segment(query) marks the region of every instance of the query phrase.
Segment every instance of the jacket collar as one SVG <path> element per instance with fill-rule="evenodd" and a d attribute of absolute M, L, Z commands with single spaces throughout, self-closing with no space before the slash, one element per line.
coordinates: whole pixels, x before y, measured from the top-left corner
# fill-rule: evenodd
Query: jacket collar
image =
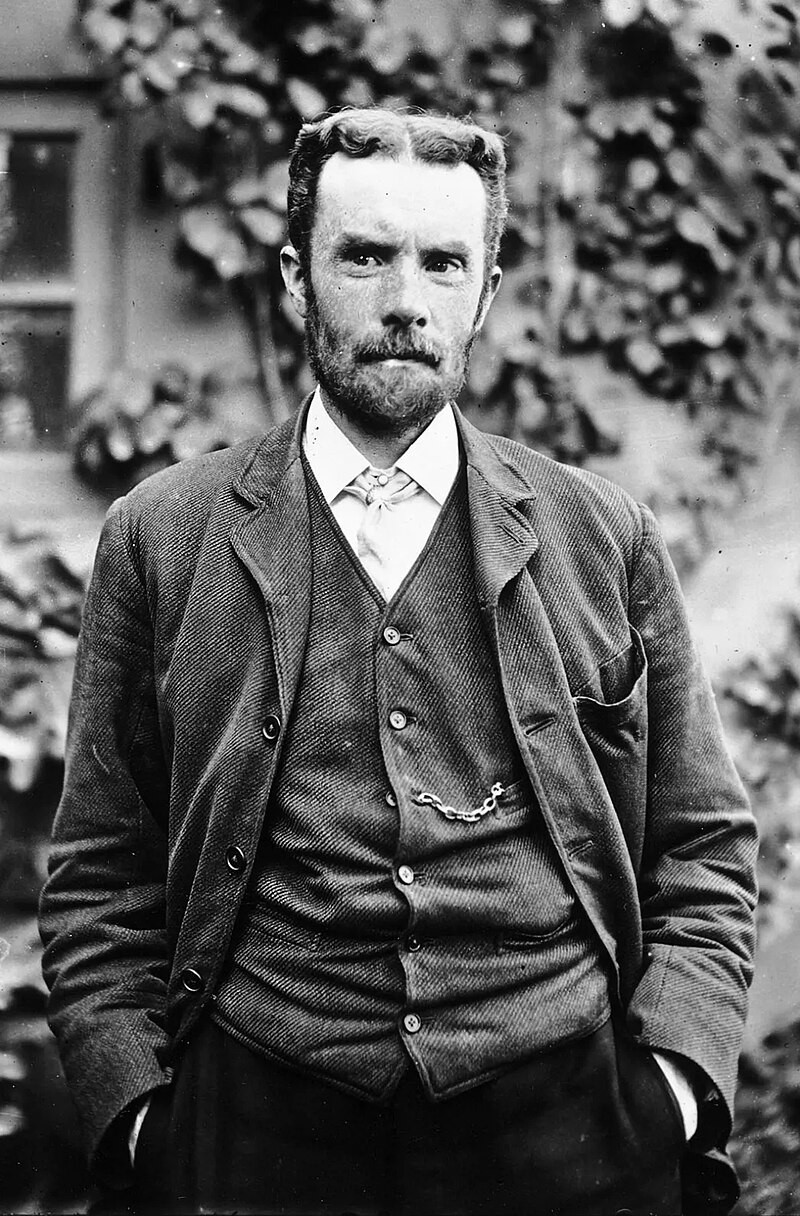
<path fill-rule="evenodd" d="M 537 549 L 539 542 L 534 527 L 535 491 L 521 462 L 510 447 L 503 454 L 497 440 L 474 428 L 457 409 L 456 419 L 466 460 L 468 494 L 478 598 L 482 608 L 491 611 L 496 605 L 503 587 L 525 567 Z"/>
<path fill-rule="evenodd" d="M 252 452 L 234 484 L 235 491 L 251 505 L 259 508 L 251 522 L 238 527 L 233 544 L 256 576 L 266 596 L 273 600 L 282 598 L 281 586 L 291 585 L 296 598 L 302 574 L 299 563 L 304 563 L 306 581 L 311 559 L 305 482 L 300 456 L 303 430 L 311 396 L 307 397 L 296 417 L 267 434 Z M 492 610 L 504 586 L 521 571 L 539 546 L 533 523 L 536 494 L 524 466 L 511 447 L 501 447 L 497 440 L 475 428 L 456 407 L 454 411 L 467 470 L 467 484 L 478 596 L 482 608 Z M 302 595 L 294 602 L 301 608 Z"/>

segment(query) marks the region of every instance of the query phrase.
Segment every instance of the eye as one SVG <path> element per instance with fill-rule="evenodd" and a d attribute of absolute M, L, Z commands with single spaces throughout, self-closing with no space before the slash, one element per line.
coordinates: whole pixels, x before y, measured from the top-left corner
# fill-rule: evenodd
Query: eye
<path fill-rule="evenodd" d="M 463 262 L 459 257 L 443 253 L 437 253 L 432 255 L 427 259 L 426 266 L 429 272 L 440 277 L 445 276 L 451 276 L 462 272 L 464 268 Z"/>
<path fill-rule="evenodd" d="M 353 247 L 345 251 L 344 258 L 347 264 L 357 269 L 362 269 L 367 270 L 376 268 L 381 263 L 381 259 L 377 251 L 373 249 L 361 247 Z"/>

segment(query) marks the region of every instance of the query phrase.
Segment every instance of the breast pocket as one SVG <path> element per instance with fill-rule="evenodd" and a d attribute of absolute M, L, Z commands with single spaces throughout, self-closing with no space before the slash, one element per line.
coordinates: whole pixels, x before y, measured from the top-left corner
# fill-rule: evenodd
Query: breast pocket
<path fill-rule="evenodd" d="M 595 758 L 626 835 L 644 814 L 647 782 L 646 762 L 647 746 L 647 688 L 648 666 L 644 644 L 638 632 L 631 627 L 631 641 L 629 646 L 598 667 L 592 678 L 573 699 L 581 728 Z"/>

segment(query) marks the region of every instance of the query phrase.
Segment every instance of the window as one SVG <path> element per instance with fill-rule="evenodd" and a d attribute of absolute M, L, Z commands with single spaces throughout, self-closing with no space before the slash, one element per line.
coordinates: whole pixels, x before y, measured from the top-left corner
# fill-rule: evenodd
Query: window
<path fill-rule="evenodd" d="M 18 90 L 0 95 L 0 453 L 65 449 L 69 401 L 99 381 L 117 350 L 120 329 L 111 288 L 112 252 L 116 219 L 113 192 L 113 129 L 98 116 L 93 96 L 57 96 L 46 91 Z"/>

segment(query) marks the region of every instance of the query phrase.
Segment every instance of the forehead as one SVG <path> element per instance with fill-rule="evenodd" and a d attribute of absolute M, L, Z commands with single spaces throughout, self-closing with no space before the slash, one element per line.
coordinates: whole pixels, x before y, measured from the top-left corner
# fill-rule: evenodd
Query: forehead
<path fill-rule="evenodd" d="M 313 243 L 335 240 L 340 234 L 363 231 L 364 235 L 412 237 L 426 243 L 445 244 L 450 240 L 483 247 L 485 226 L 486 198 L 483 183 L 476 171 L 466 164 L 452 166 L 426 163 L 407 159 L 397 160 L 383 156 L 353 158 L 337 152 L 323 167 L 318 184 Z"/>

